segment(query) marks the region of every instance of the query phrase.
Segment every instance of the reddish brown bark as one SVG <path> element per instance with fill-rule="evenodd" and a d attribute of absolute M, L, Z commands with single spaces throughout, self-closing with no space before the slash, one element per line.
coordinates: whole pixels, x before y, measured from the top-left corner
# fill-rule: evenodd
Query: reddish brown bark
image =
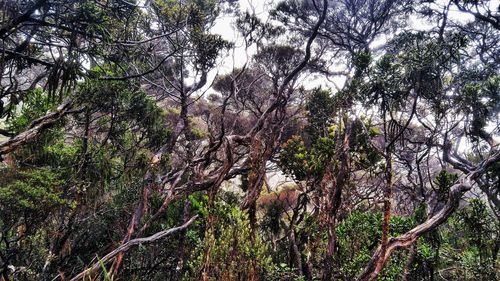
<path fill-rule="evenodd" d="M 436 228 L 443 223 L 455 212 L 464 193 L 470 190 L 474 182 L 490 167 L 494 164 L 500 162 L 500 151 L 496 151 L 490 155 L 487 159 L 483 161 L 468 173 L 463 175 L 450 189 L 447 201 L 441 210 L 437 212 L 424 222 L 406 233 L 394 238 L 389 239 L 384 252 L 381 246 L 378 247 L 362 273 L 357 279 L 361 281 L 370 280 L 376 280 L 381 271 L 389 259 L 394 250 L 408 247 L 415 243 L 417 239 L 426 233 Z"/>

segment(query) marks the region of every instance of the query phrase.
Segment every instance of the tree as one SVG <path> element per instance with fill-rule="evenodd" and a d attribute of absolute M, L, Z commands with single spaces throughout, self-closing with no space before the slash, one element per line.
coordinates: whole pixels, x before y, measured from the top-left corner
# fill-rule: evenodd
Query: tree
<path fill-rule="evenodd" d="M 29 0 L 25 1 L 1 1 L 0 112 L 0 160 L 0 271 L 4 280 L 124 279 L 323 280 L 432 280 L 440 278 L 494 280 L 498 274 L 499 139 L 498 12 L 492 1 L 454 1 L 290 0 L 273 2 L 269 14 L 239 1 L 187 0 L 122 1 Z M 233 27 L 234 39 L 218 34 L 220 25 Z M 243 62 L 235 57 L 242 51 L 247 56 Z"/>

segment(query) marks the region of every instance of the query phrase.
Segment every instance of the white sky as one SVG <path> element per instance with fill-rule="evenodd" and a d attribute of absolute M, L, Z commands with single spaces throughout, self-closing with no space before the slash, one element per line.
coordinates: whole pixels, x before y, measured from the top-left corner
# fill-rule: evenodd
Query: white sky
<path fill-rule="evenodd" d="M 234 28 L 236 17 L 227 15 L 222 15 L 216 22 L 211 32 L 221 35 L 224 39 L 235 43 L 235 47 L 230 53 L 223 57 L 217 70 L 211 72 L 209 76 L 209 81 L 215 78 L 216 74 L 225 74 L 229 73 L 234 69 L 244 65 L 256 51 L 255 46 L 246 51 L 244 48 L 242 40 L 238 35 Z M 279 0 L 238 0 L 240 11 L 244 12 L 249 11 L 257 16 L 264 21 L 268 20 L 269 16 L 269 12 Z M 341 88 L 347 77 L 339 76 L 333 77 L 332 81 L 328 81 L 324 78 L 319 78 L 310 76 L 305 82 L 307 88 L 313 88 L 321 85 L 335 89 L 334 84 Z M 464 22 L 473 21 L 475 16 L 461 12 L 452 4 L 450 10 L 448 17 L 450 21 Z M 429 22 L 413 15 L 409 19 L 410 26 L 417 30 L 427 30 L 436 26 L 436 22 Z M 378 39 L 373 42 L 371 47 L 381 46 L 386 43 L 388 39 L 386 35 L 381 35 Z M 440 0 L 431 5 L 437 10 L 442 10 L 449 1 L 444 0 Z M 494 0 L 490 2 L 490 9 L 494 11 L 500 4 L 500 0 Z"/>

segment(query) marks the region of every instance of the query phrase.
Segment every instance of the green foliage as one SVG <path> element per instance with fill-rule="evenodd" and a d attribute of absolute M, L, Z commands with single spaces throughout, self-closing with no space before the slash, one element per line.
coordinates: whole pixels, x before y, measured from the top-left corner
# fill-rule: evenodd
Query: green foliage
<path fill-rule="evenodd" d="M 104 281 L 113 281 L 113 279 L 114 279 L 112 275 L 110 275 L 110 274 L 106 268 L 106 267 L 102 261 L 103 260 L 99 259 L 99 263 L 103 274 L 104 276 Z"/>
<path fill-rule="evenodd" d="M 48 111 L 53 110 L 56 103 L 50 100 L 48 94 L 40 88 L 35 88 L 26 95 L 26 97 L 21 104 L 16 106 L 14 112 L 20 112 L 13 114 L 7 125 L 10 131 L 12 131 L 17 134 L 27 129 L 31 122 L 38 118 L 44 116 Z"/>
<path fill-rule="evenodd" d="M 317 87 L 312 92 L 306 105 L 308 124 L 305 131 L 308 133 L 307 137 L 310 138 L 310 144 L 307 148 L 301 136 L 294 136 L 282 145 L 280 153 L 280 165 L 283 171 L 293 176 L 298 180 L 303 180 L 307 177 L 317 177 L 323 174 L 325 166 L 328 162 L 335 150 L 335 136 L 338 132 L 338 127 L 333 125 L 333 121 L 336 103 L 334 99 L 330 96 L 330 92 Z"/>
<path fill-rule="evenodd" d="M 378 151 L 374 148 L 372 143 L 371 143 L 370 139 L 380 135 L 381 134 L 378 128 L 377 128 L 371 124 L 371 120 L 356 120 L 352 122 L 351 145 L 351 158 L 355 163 L 357 167 L 371 171 L 377 170 L 377 169 L 381 164 L 382 157 Z M 368 133 L 367 133 L 365 128 L 368 128 Z"/>
<path fill-rule="evenodd" d="M 339 246 L 338 256 L 334 257 L 341 265 L 339 272 L 345 280 L 352 280 L 362 272 L 366 264 L 370 259 L 372 253 L 379 243 L 382 232 L 382 213 L 370 213 L 357 211 L 349 215 L 343 222 L 339 224 L 336 230 Z M 392 256 L 390 263 L 385 267 L 379 280 L 398 280 L 401 276 L 406 259 L 406 256 L 403 252 Z M 414 226 L 415 222 L 412 217 L 406 218 L 396 216 L 392 216 L 390 223 L 390 236 L 394 237 L 406 232 Z"/>
<path fill-rule="evenodd" d="M 29 211 L 49 210 L 55 206 L 68 203 L 60 197 L 65 183 L 56 172 L 44 168 L 34 170 L 24 170 L 11 176 L 10 182 L 5 182 L 0 188 L 0 201 L 2 218 L 6 218 L 6 212 L 14 214 Z"/>
<path fill-rule="evenodd" d="M 394 54 L 386 54 L 379 59 L 372 68 L 373 77 L 370 84 L 359 87 L 360 89 L 358 98 L 367 102 L 372 103 L 380 104 L 380 110 L 387 110 L 393 107 L 398 107 L 406 99 L 407 95 L 405 88 L 403 75 L 404 71 L 403 67 Z"/>
<path fill-rule="evenodd" d="M 300 180 L 304 179 L 307 176 L 308 172 L 306 165 L 307 165 L 307 151 L 305 147 L 304 143 L 299 136 L 294 136 L 285 143 L 282 147 L 280 154 L 280 165 L 285 173 L 288 173 L 294 175 L 294 177 Z"/>
<path fill-rule="evenodd" d="M 188 196 L 188 200 L 189 200 L 192 206 L 192 208 L 205 218 L 208 214 L 206 209 L 206 205 L 209 197 L 200 193 L 195 193 Z"/>
<path fill-rule="evenodd" d="M 331 126 L 335 117 L 334 115 L 336 108 L 336 103 L 330 92 L 326 90 L 319 88 L 315 88 L 312 92 L 308 100 L 306 105 L 306 109 L 308 113 L 307 117 L 308 123 L 306 130 L 309 134 L 314 142 L 316 138 L 329 136 L 329 129 Z"/>
<path fill-rule="evenodd" d="M 345 131 L 345 120 L 339 121 L 335 120 L 335 115 L 338 109 L 338 104 L 342 98 L 338 96 L 334 98 L 330 96 L 330 92 L 319 88 L 313 90 L 306 106 L 308 123 L 305 129 L 304 137 L 298 136 L 294 136 L 282 145 L 280 152 L 280 166 L 284 172 L 292 176 L 298 180 L 303 180 L 307 178 L 319 178 L 325 171 L 326 166 L 331 160 L 339 144 L 344 141 L 339 139 Z M 377 163 L 381 160 L 381 156 L 373 147 L 369 139 L 379 134 L 378 129 L 370 124 L 370 120 L 366 120 L 366 124 L 360 123 L 365 121 L 356 120 L 351 122 L 350 144 L 349 148 L 350 154 L 350 158 L 358 165 L 363 168 L 370 169 L 376 169 Z M 365 127 L 369 128 L 368 137 L 365 131 Z M 305 143 L 304 139 L 309 140 L 308 144 Z"/>
<path fill-rule="evenodd" d="M 451 186 L 455 183 L 458 178 L 457 174 L 447 172 L 446 170 L 442 170 L 436 177 L 434 180 L 434 184 L 436 185 L 437 193 L 439 202 L 443 202 L 448 198 L 448 194 Z"/>
<path fill-rule="evenodd" d="M 458 99 L 459 104 L 463 107 L 465 113 L 472 115 L 472 121 L 470 125 L 470 132 L 476 139 L 482 135 L 482 131 L 489 122 L 494 121 L 497 117 L 498 110 L 497 106 L 500 101 L 500 76 L 496 75 L 492 75 L 482 81 L 473 81 L 466 84 L 462 87 L 460 95 Z"/>
<path fill-rule="evenodd" d="M 236 26 L 239 32 L 243 35 L 245 39 L 247 44 L 251 44 L 259 41 L 264 38 L 274 37 L 280 34 L 278 33 L 282 31 L 283 33 L 284 29 L 273 25 L 267 22 L 265 24 L 257 15 L 251 14 L 248 10 L 238 15 L 236 22 Z"/>
<path fill-rule="evenodd" d="M 381 215 L 379 214 L 375 215 L 367 213 L 357 212 L 352 214 L 337 227 L 336 231 L 339 238 L 339 255 L 335 258 L 342 262 L 342 266 L 340 270 L 347 279 L 353 278 L 359 274 L 369 260 L 371 251 L 378 245 L 381 235 Z"/>
<path fill-rule="evenodd" d="M 318 1 L 276 0 L 266 22 L 256 10 L 222 14 L 226 6 L 237 7 L 237 1 L 196 0 L 18 1 L 2 1 L 2 77 L 0 118 L 7 117 L 0 133 L 6 137 L 25 131 L 32 122 L 52 111 L 65 96 L 71 98 L 73 107 L 68 114 L 4 157 L 0 172 L 0 274 L 2 280 L 39 280 L 70 279 L 120 244 L 127 230 L 135 239 L 175 227 L 196 213 L 200 218 L 188 228 L 160 241 L 129 249 L 116 276 L 102 262 L 98 280 L 200 280 L 246 280 L 257 275 L 259 280 L 315 280 L 322 277 L 329 234 L 326 229 L 335 221 L 335 240 L 332 273 L 336 280 L 356 280 L 381 241 L 380 187 L 385 162 L 374 146 L 383 147 L 387 144 L 389 118 L 401 124 L 408 121 L 403 144 L 390 150 L 394 163 L 394 199 L 389 235 L 393 238 L 415 227 L 440 210 L 458 176 L 443 161 L 436 165 L 447 143 L 467 143 L 456 152 L 474 164 L 493 152 L 498 133 L 500 78 L 498 74 L 498 29 L 493 22 L 499 11 L 481 9 L 489 1 L 450 1 L 448 6 L 435 5 L 434 1 L 328 1 L 328 10 Z M 487 203 L 475 198 L 476 186 L 460 200 L 459 210 L 437 228 L 420 236 L 411 249 L 396 249 L 377 280 L 402 280 L 404 271 L 409 272 L 408 280 L 499 280 L 500 225 L 492 209 L 500 171 L 500 163 L 494 163 L 479 179 L 490 192 Z M 261 176 L 276 199 L 264 203 L 264 195 L 250 211 L 240 209 L 242 197 L 251 192 L 253 175 Z M 275 179 L 265 179 L 266 173 L 254 174 L 254 159 L 267 171 L 277 161 L 280 170 L 295 180 L 293 189 L 271 190 Z M 332 208 L 332 195 L 322 182 L 334 180 L 347 157 L 347 175 L 335 219 L 327 217 Z M 220 57 L 232 48 L 241 48 L 251 55 L 244 66 L 210 80 L 220 65 L 221 74 L 229 60 Z M 223 186 L 213 198 L 206 195 L 225 162 L 223 151 L 229 146 L 234 162 Z M 312 74 L 346 81 L 344 87 L 335 92 L 321 88 L 305 90 Z M 239 47 L 223 38 L 214 27 L 226 22 L 231 17 L 245 44 Z M 477 7 L 473 21 L 465 23 L 451 19 L 457 8 Z M 398 17 L 423 19 L 439 24 L 425 31 L 417 31 Z M 303 49 L 322 10 L 327 14 L 309 51 Z M 223 188 L 239 180 L 244 194 L 227 193 Z M 263 142 L 262 151 L 252 148 L 252 136 Z M 303 62 L 307 63 L 297 76 L 287 76 Z M 390 38 L 387 43 L 374 48 L 382 38 Z M 327 81 L 318 76 L 311 77 L 322 83 Z M 430 176 L 438 169 L 442 169 L 434 179 Z M 323 177 L 327 168 L 333 177 Z M 220 132 L 225 145 L 217 142 Z M 162 151 L 161 159 L 152 158 Z"/>
<path fill-rule="evenodd" d="M 500 276 L 500 272 L 498 269 L 497 250 L 500 232 L 500 228 L 498 222 L 494 217 L 490 209 L 486 206 L 484 202 L 478 199 L 470 199 L 466 207 L 462 209 L 451 218 L 448 223 L 440 232 L 443 238 L 442 253 L 440 256 L 440 267 L 450 269 L 445 271 L 441 274 L 445 279 L 468 280 L 497 280 Z"/>
<path fill-rule="evenodd" d="M 272 44 L 263 47 L 255 56 L 255 60 L 267 70 L 273 82 L 273 86 L 277 89 L 278 81 L 282 81 L 295 67 L 299 63 L 302 58 L 302 51 L 292 46 L 286 45 L 282 45 Z"/>
<path fill-rule="evenodd" d="M 23 254 L 29 256 L 38 261 L 44 257 L 43 248 L 36 251 L 32 251 L 43 244 L 47 230 L 42 227 L 51 222 L 51 214 L 61 209 L 74 209 L 75 203 L 72 199 L 67 199 L 64 193 L 68 187 L 62 176 L 57 171 L 47 168 L 39 168 L 37 169 L 27 169 L 15 171 L 11 171 L 6 169 L 0 170 L 2 176 L 0 179 L 0 221 L 1 231 L 0 235 L 4 238 L 0 244 L 0 253 L 9 255 L 9 259 L 5 259 L 5 261 L 17 257 L 17 254 Z M 20 244 L 14 245 L 9 241 L 19 241 Z"/>
<path fill-rule="evenodd" d="M 254 262 L 260 273 L 264 272 L 270 265 L 271 258 L 267 255 L 267 248 L 257 235 L 256 241 L 252 242 L 248 215 L 244 212 L 236 205 L 227 203 L 217 199 L 213 208 L 208 211 L 213 220 L 211 228 L 207 228 L 204 238 L 194 251 L 189 261 L 189 270 L 185 277 L 185 280 L 198 280 L 202 268 L 207 271 L 209 280 L 224 280 L 247 279 L 249 275 Z M 206 251 L 207 247 L 210 247 L 207 257 Z M 192 197 L 190 202 L 196 202 Z"/>
<path fill-rule="evenodd" d="M 193 59 L 192 63 L 196 71 L 207 71 L 213 67 L 221 51 L 231 48 L 232 44 L 225 40 L 219 35 L 208 33 L 207 29 L 212 25 L 215 18 L 219 13 L 219 8 L 216 1 L 210 0 L 191 0 L 182 2 L 166 0 L 155 0 L 154 5 L 162 26 L 172 29 L 187 27 L 186 37 L 189 41 L 182 40 L 179 44 L 190 44 L 189 52 Z"/>
<path fill-rule="evenodd" d="M 468 206 L 460 211 L 457 215 L 459 224 L 464 231 L 467 239 L 479 249 L 484 247 L 483 243 L 488 243 L 488 240 L 483 240 L 487 237 L 494 231 L 494 222 L 488 209 L 484 202 L 478 199 L 471 199 Z"/>
<path fill-rule="evenodd" d="M 336 143 L 340 140 L 336 137 L 339 133 L 339 127 L 336 125 L 332 125 L 326 129 L 326 133 L 314 136 L 309 135 L 312 139 L 312 143 L 307 147 L 301 136 L 296 135 L 291 138 L 281 146 L 279 158 L 279 164 L 281 169 L 286 173 L 293 176 L 296 180 L 303 180 L 307 178 L 319 178 L 325 171 L 326 166 L 332 158 L 336 150 Z M 361 121 L 353 121 L 352 128 L 350 150 L 350 156 L 354 163 L 360 167 L 369 170 L 374 170 L 378 168 L 377 164 L 382 159 L 380 154 L 373 147 L 368 138 L 376 134 L 377 129 L 373 127 L 375 132 L 371 136 L 366 136 Z"/>
<path fill-rule="evenodd" d="M 281 264 L 273 264 L 269 267 L 267 269 L 264 275 L 264 280 L 275 281 L 301 281 L 305 280 L 303 276 L 300 276 L 296 274 L 296 270 L 292 268 L 290 268 L 287 264 L 283 263 L 279 263 Z"/>
<path fill-rule="evenodd" d="M 293 176 L 298 180 L 303 180 L 307 177 L 318 177 L 324 173 L 325 166 L 332 155 L 334 148 L 334 140 L 328 137 L 317 138 L 315 142 L 310 149 L 306 148 L 303 140 L 298 136 L 294 136 L 282 145 L 282 149 L 280 153 L 280 165 L 283 171 Z"/>
<path fill-rule="evenodd" d="M 109 129 L 109 139 L 117 144 L 124 146 L 137 146 L 138 144 L 133 142 L 135 138 L 142 139 L 143 144 L 150 148 L 158 148 L 164 141 L 169 139 L 170 135 L 170 131 L 165 122 L 166 112 L 159 108 L 152 98 L 138 89 L 138 85 L 128 81 L 103 81 L 96 79 L 90 79 L 81 85 L 77 102 L 89 108 L 111 114 L 100 119 L 101 130 Z M 105 74 L 112 76 L 114 72 L 110 70 L 95 69 L 93 75 L 99 77 Z M 133 131 L 133 135 L 129 134 Z"/>
<path fill-rule="evenodd" d="M 371 54 L 368 52 L 361 52 L 357 54 L 356 54 L 353 59 L 353 63 L 356 68 L 357 71 L 361 73 L 362 72 L 369 67 L 370 64 L 372 60 Z"/>
<path fill-rule="evenodd" d="M 270 232 L 271 235 L 276 235 L 280 234 L 283 227 L 281 221 L 283 215 L 286 210 L 286 205 L 283 201 L 276 200 L 265 207 L 264 215 L 259 226 L 267 232 Z"/>

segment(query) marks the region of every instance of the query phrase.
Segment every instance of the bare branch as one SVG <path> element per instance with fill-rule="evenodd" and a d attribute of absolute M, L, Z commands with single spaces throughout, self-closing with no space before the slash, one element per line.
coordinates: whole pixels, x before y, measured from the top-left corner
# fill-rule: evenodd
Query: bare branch
<path fill-rule="evenodd" d="M 68 111 L 72 106 L 72 100 L 68 98 L 63 103 L 58 106 L 56 110 L 44 116 L 37 119 L 32 122 L 27 130 L 19 134 L 4 142 L 0 143 L 0 155 L 9 153 L 13 151 L 24 144 L 38 136 L 44 129 L 51 126 L 58 121 L 64 116 L 68 113 Z"/>
<path fill-rule="evenodd" d="M 80 280 L 85 277 L 92 274 L 102 267 L 100 266 L 106 263 L 120 253 L 127 251 L 132 247 L 143 244 L 150 243 L 154 242 L 162 238 L 172 234 L 183 230 L 189 227 L 198 217 L 198 215 L 195 215 L 185 223 L 183 225 L 158 232 L 148 237 L 140 238 L 133 239 L 122 245 L 106 255 L 101 259 L 95 263 L 89 268 L 75 276 L 69 281 L 75 281 Z"/>

